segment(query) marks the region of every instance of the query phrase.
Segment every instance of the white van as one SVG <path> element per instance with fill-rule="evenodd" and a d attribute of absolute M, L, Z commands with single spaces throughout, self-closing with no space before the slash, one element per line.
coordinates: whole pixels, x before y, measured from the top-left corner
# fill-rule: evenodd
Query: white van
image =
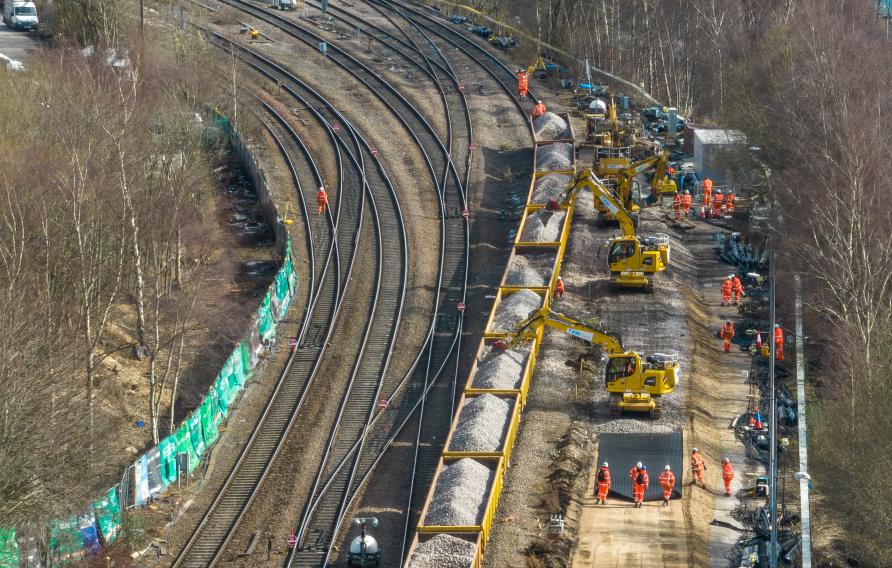
<path fill-rule="evenodd" d="M 6 25 L 11 28 L 17 30 L 36 30 L 38 23 L 38 18 L 36 9 L 34 3 L 30 1 L 5 0 L 3 11 L 3 19 Z"/>

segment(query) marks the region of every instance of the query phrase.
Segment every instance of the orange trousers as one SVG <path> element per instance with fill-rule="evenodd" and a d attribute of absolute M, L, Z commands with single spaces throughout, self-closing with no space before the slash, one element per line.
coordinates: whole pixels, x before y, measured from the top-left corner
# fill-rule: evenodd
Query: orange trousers
<path fill-rule="evenodd" d="M 609 490 L 609 483 L 597 483 L 597 499 L 606 501 Z"/>
<path fill-rule="evenodd" d="M 643 503 L 645 491 L 645 486 L 643 485 L 633 484 L 633 499 L 635 503 Z"/>

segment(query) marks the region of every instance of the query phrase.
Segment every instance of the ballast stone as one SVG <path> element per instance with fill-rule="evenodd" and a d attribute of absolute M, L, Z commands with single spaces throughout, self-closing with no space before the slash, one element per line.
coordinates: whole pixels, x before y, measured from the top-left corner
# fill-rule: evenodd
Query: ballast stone
<path fill-rule="evenodd" d="M 470 568 L 474 560 L 476 549 L 475 543 L 445 534 L 440 534 L 427 541 L 419 543 L 416 547 L 408 564 L 408 568 Z"/>
<path fill-rule="evenodd" d="M 483 394 L 466 400 L 460 413 L 458 422 L 450 443 L 450 451 L 465 452 L 495 452 L 501 450 L 513 403 L 492 394 Z"/>

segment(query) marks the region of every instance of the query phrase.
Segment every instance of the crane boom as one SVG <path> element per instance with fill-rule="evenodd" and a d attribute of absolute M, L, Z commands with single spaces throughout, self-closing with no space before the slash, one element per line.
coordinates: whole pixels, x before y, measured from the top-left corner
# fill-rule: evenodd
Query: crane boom
<path fill-rule="evenodd" d="M 592 191 L 593 195 L 618 221 L 624 236 L 635 237 L 636 232 L 633 220 L 618 197 L 600 180 L 591 168 L 586 168 L 578 173 L 575 179 L 565 192 L 563 202 L 568 203 L 577 192 L 583 189 L 588 189 Z"/>
<path fill-rule="evenodd" d="M 520 341 L 532 337 L 540 325 L 546 325 L 593 344 L 602 345 L 607 353 L 625 353 L 621 337 L 617 334 L 601 330 L 577 321 L 565 315 L 553 311 L 544 307 L 533 312 L 524 320 L 517 324 L 514 331 L 510 333 L 506 339 L 500 347 L 507 349 L 512 347 Z"/>

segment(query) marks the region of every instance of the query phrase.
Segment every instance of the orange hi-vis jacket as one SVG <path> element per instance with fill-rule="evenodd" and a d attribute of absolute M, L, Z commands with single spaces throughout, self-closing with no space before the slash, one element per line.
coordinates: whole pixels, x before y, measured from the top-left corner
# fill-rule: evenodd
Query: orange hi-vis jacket
<path fill-rule="evenodd" d="M 722 479 L 726 481 L 730 481 L 734 478 L 734 474 L 733 469 L 731 463 L 724 463 L 722 467 Z"/>
<path fill-rule="evenodd" d="M 666 490 L 670 490 L 674 488 L 676 481 L 675 475 L 670 471 L 664 470 L 659 476 L 658 480 L 662 488 Z"/>
<path fill-rule="evenodd" d="M 532 113 L 532 117 L 535 118 L 542 116 L 546 113 L 546 109 L 545 104 L 539 103 L 534 106 L 534 108 Z"/>
<path fill-rule="evenodd" d="M 723 282 L 721 290 L 723 297 L 727 297 L 730 298 L 733 286 L 731 279 L 727 279 Z"/>
<path fill-rule="evenodd" d="M 683 206 L 686 211 L 689 210 L 692 204 L 692 198 L 690 194 L 686 194 L 681 197 Z"/>
<path fill-rule="evenodd" d="M 691 454 L 691 466 L 692 472 L 699 472 L 704 470 L 705 464 L 703 459 L 699 452 L 696 452 Z"/>
<path fill-rule="evenodd" d="M 784 341 L 782 328 L 778 327 L 774 330 L 775 337 L 775 341 L 776 345 L 781 346 L 784 344 Z"/>
<path fill-rule="evenodd" d="M 729 339 L 733 338 L 735 334 L 734 329 L 733 323 L 726 323 L 722 325 L 721 334 L 722 339 Z"/>
<path fill-rule="evenodd" d="M 725 203 L 727 211 L 732 212 L 734 209 L 735 196 L 732 194 L 728 194 L 725 198 Z"/>
<path fill-rule="evenodd" d="M 742 292 L 743 288 L 742 283 L 739 277 L 735 275 L 732 279 L 732 290 L 735 292 Z"/>

